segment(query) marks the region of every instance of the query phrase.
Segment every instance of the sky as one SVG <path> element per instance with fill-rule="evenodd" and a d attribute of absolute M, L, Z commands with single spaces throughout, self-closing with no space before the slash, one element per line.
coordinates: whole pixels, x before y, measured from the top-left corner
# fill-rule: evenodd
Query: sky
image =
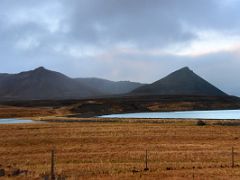
<path fill-rule="evenodd" d="M 0 73 L 16 73 L 36 68 L 40 66 L 63 73 L 71 77 L 96 77 L 114 80 L 127 80 L 148 83 L 153 82 L 182 67 L 188 66 L 196 73 L 230 95 L 240 96 L 240 85 L 239 81 L 240 73 L 240 0 L 50 0 L 0 0 Z"/>

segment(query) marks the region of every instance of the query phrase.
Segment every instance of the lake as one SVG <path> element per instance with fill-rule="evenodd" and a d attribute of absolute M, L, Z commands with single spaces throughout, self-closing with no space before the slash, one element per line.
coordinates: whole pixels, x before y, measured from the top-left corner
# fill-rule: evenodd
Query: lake
<path fill-rule="evenodd" d="M 19 119 L 10 118 L 8 119 L 0 119 L 0 124 L 15 124 L 30 123 L 34 123 L 36 122 L 31 120 Z"/>
<path fill-rule="evenodd" d="M 206 111 L 185 111 L 165 112 L 153 112 L 135 113 L 119 114 L 115 114 L 99 116 L 99 117 L 108 118 L 167 118 L 172 119 L 170 118 L 177 119 L 240 119 L 240 110 L 210 110 Z"/>

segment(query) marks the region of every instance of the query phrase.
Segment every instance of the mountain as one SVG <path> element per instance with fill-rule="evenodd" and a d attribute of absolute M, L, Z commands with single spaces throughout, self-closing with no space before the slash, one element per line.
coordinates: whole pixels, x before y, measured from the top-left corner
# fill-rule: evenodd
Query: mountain
<path fill-rule="evenodd" d="M 6 78 L 10 76 L 10 74 L 4 73 L 0 73 L 0 84 L 1 82 L 2 81 Z"/>
<path fill-rule="evenodd" d="M 8 100 L 9 99 L 25 100 L 36 99 L 63 99 L 80 98 L 93 97 L 97 96 L 102 95 L 102 93 L 83 84 L 58 72 L 48 70 L 42 67 L 37 68 L 37 69 L 16 74 L 0 74 L 0 99 Z"/>
<path fill-rule="evenodd" d="M 140 87 L 132 91 L 130 94 L 139 95 L 180 95 L 199 96 L 224 96 L 228 95 L 226 94 L 205 80 L 196 74 L 191 70 L 187 67 L 184 67 L 170 74 L 162 79 L 159 80 L 151 84 Z"/>
<path fill-rule="evenodd" d="M 87 86 L 97 90 L 105 94 L 111 95 L 116 94 L 123 94 L 128 93 L 135 89 L 140 87 L 146 84 L 141 84 L 141 83 L 126 81 L 117 81 L 117 82 L 104 79 L 96 78 L 77 78 L 76 80 Z"/>
<path fill-rule="evenodd" d="M 200 77 L 187 67 L 185 67 L 172 73 L 164 78 L 151 84 L 144 84 L 127 81 L 121 81 L 117 82 L 96 78 L 71 78 L 61 73 L 45 69 L 44 67 L 39 67 L 39 68 L 29 71 L 13 74 L 0 73 L 0 100 L 13 100 L 54 99 L 76 99 L 100 97 L 119 94 L 134 95 L 179 95 L 202 96 L 226 96 L 226 94 L 209 83 Z"/>

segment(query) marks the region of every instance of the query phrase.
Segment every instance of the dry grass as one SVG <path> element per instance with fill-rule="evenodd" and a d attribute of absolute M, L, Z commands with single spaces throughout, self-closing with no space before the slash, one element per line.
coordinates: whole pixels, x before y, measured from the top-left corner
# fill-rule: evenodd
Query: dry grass
<path fill-rule="evenodd" d="M 61 108 L 45 107 L 27 107 L 29 108 L 23 107 L 5 106 L 1 106 L 0 104 L 0 118 L 11 118 L 28 117 L 32 117 L 47 116 L 51 115 L 51 116 L 55 115 L 56 116 L 60 115 L 60 116 L 64 114 L 68 114 L 68 112 L 67 108 Z"/>
<path fill-rule="evenodd" d="M 28 170 L 29 174 L 16 177 L 10 177 L 7 179 L 40 179 L 40 174 L 49 172 L 50 168 L 50 150 L 54 147 L 56 151 L 56 168 L 58 174 L 64 174 L 70 179 L 140 179 L 148 179 L 194 179 L 212 179 L 236 179 L 240 178 L 240 167 L 231 168 L 231 147 L 234 146 L 236 151 L 235 160 L 237 165 L 240 165 L 240 147 L 239 143 L 240 133 L 240 127 L 216 126 L 206 126 L 202 127 L 194 125 L 192 121 L 186 123 L 182 122 L 173 124 L 165 123 L 162 124 L 132 123 L 56 123 L 13 125 L 0 125 L 0 164 L 4 167 L 10 165 L 24 170 Z M 144 173 L 144 158 L 146 148 L 149 152 L 149 165 L 150 171 Z M 140 171 L 133 174 L 132 169 Z"/>

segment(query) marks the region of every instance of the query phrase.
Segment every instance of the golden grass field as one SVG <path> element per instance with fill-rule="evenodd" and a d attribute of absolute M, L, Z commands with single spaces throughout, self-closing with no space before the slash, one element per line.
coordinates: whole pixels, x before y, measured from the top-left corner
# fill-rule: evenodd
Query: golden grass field
<path fill-rule="evenodd" d="M 6 169 L 17 168 L 28 171 L 17 176 L 0 177 L 0 179 L 42 179 L 43 174 L 48 174 L 50 171 L 50 152 L 54 147 L 56 154 L 56 172 L 63 175 L 68 179 L 176 179 L 240 179 L 240 146 L 239 142 L 240 138 L 240 127 L 236 126 L 220 126 L 214 125 L 200 126 L 196 126 L 196 121 L 183 121 L 159 120 L 159 123 L 120 122 L 64 123 L 47 123 L 4 125 L 0 125 L 0 161 L 1 167 Z M 231 168 L 231 149 L 233 145 L 235 152 L 235 168 Z M 146 148 L 148 151 L 148 160 L 149 171 L 143 171 L 145 165 L 144 162 Z"/>
<path fill-rule="evenodd" d="M 51 107 L 24 107 L 10 106 L 6 106 L 0 105 L 0 119 L 3 118 L 19 118 L 34 119 L 38 119 L 52 117 L 56 118 L 55 117 L 59 118 L 72 113 L 67 109 L 69 108 L 66 107 L 55 108 Z"/>
<path fill-rule="evenodd" d="M 52 108 L 47 107 L 39 108 L 30 108 L 9 106 L 1 106 L 0 104 L 0 118 L 7 118 L 24 117 L 35 117 L 51 115 L 56 115 L 58 111 Z"/>

